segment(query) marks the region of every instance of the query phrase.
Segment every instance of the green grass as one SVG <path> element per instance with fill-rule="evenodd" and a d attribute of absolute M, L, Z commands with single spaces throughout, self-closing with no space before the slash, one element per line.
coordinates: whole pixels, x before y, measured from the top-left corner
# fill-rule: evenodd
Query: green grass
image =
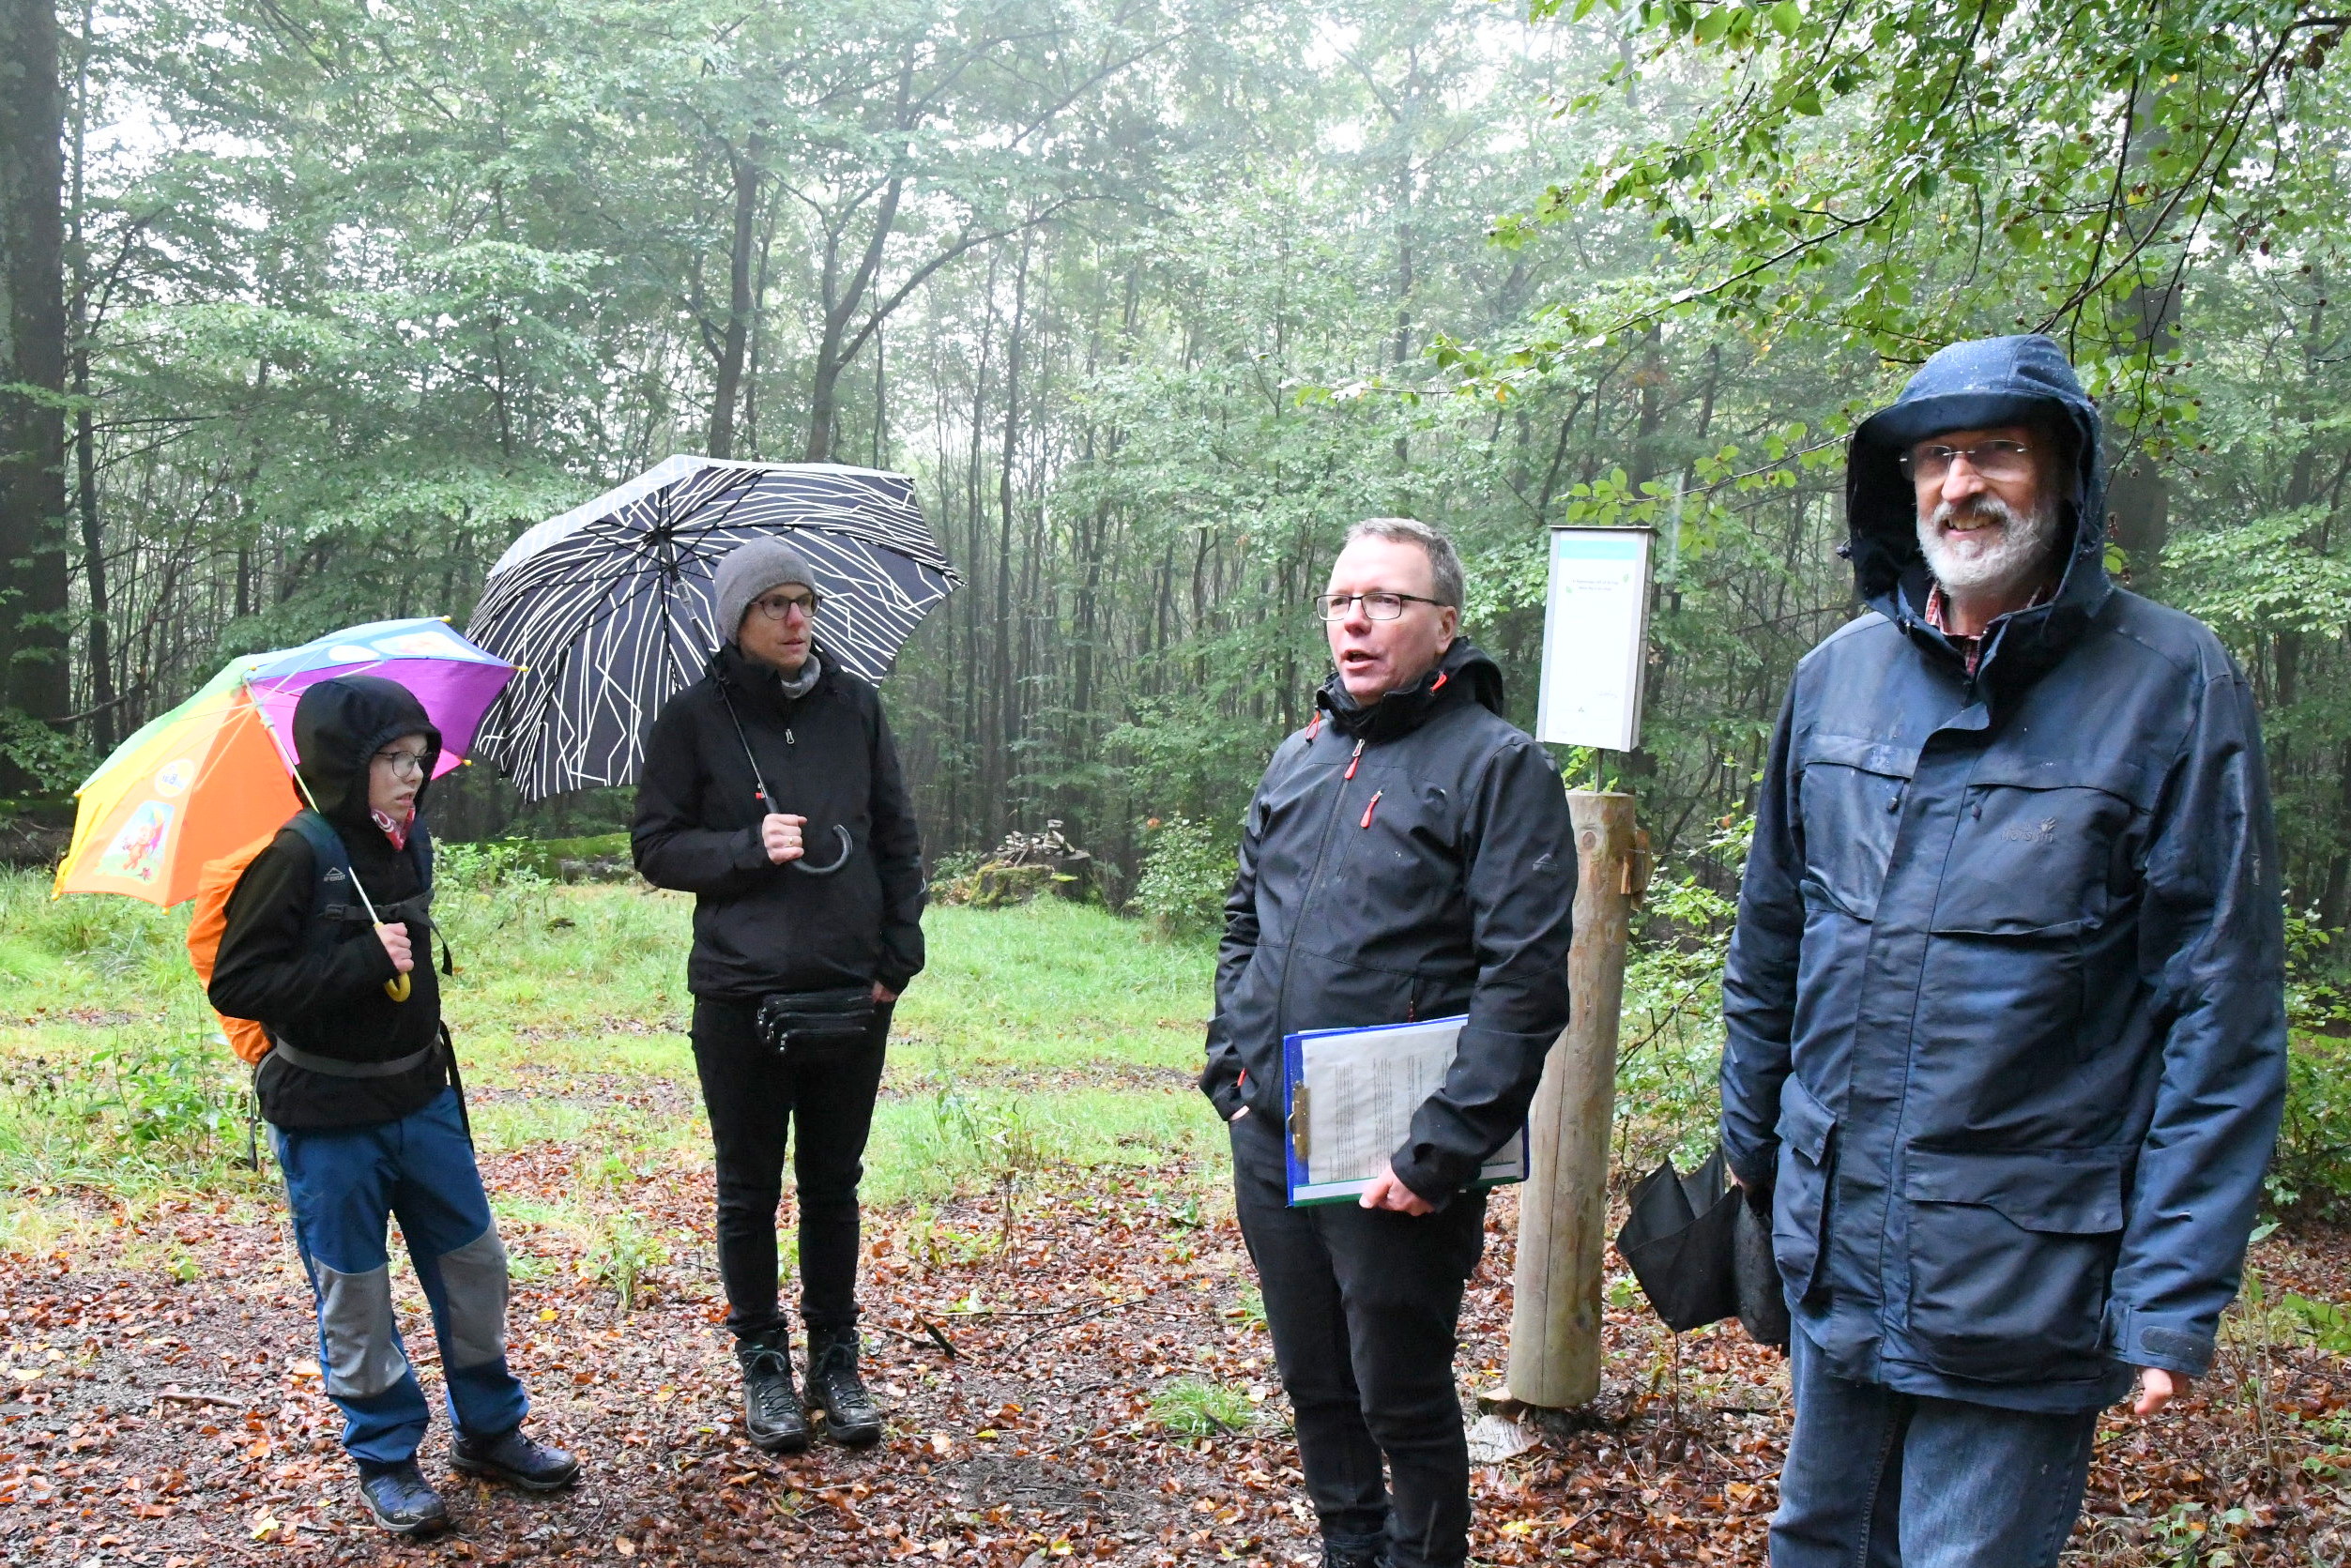
<path fill-rule="evenodd" d="M 930 963 L 900 1005 L 865 1181 L 870 1201 L 889 1205 L 1034 1187 L 1077 1166 L 1156 1165 L 1177 1155 L 1213 1165 L 1222 1145 L 1214 1117 L 1190 1087 L 1210 1000 L 1213 951 L 1201 942 L 1170 942 L 1096 908 L 1048 901 L 1009 910 L 932 909 L 924 921 Z M 445 1009 L 466 1066 L 477 1135 L 486 1153 L 557 1145 L 578 1154 L 580 1213 L 563 1226 L 601 1249 L 618 1286 L 632 1279 L 646 1248 L 592 1216 L 634 1173 L 707 1164 L 710 1149 L 686 1036 L 693 1002 L 683 984 L 692 900 L 634 886 L 558 886 L 525 877 L 481 886 L 451 881 L 435 905 L 460 969 L 444 981 Z M 0 872 L 0 1185 L 89 1188 L 122 1196 L 176 1190 L 256 1190 L 271 1177 L 244 1171 L 243 1071 L 218 1043 L 181 946 L 187 913 L 95 894 L 51 900 L 45 878 Z"/>
<path fill-rule="evenodd" d="M 1240 1390 L 1194 1377 L 1183 1377 L 1168 1383 L 1151 1400 L 1149 1419 L 1173 1434 L 1194 1439 L 1243 1431 L 1255 1421 L 1258 1411 Z"/>

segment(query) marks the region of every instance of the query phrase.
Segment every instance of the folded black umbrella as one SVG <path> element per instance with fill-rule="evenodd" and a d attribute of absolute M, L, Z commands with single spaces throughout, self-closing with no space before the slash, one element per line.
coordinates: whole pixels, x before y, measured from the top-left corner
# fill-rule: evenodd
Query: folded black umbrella
<path fill-rule="evenodd" d="M 1662 1321 L 1678 1333 L 1737 1315 L 1752 1338 L 1763 1344 L 1785 1345 L 1789 1317 L 1772 1254 L 1768 1212 L 1760 1212 L 1742 1191 L 1729 1186 L 1726 1157 L 1718 1147 L 1711 1158 L 1687 1177 L 1678 1175 L 1670 1159 L 1638 1183 L 1631 1194 L 1630 1213 L 1615 1242 Z"/>

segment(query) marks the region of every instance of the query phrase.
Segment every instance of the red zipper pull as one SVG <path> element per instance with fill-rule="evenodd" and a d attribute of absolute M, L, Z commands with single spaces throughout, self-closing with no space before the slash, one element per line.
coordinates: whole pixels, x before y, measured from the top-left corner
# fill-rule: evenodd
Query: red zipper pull
<path fill-rule="evenodd" d="M 1343 775 L 1344 779 L 1351 780 L 1355 776 L 1356 769 L 1365 746 L 1365 738 L 1359 738 L 1351 754 L 1350 764 Z"/>
<path fill-rule="evenodd" d="M 1375 791 L 1361 818 L 1360 827 L 1367 830 L 1371 824 L 1378 801 L 1385 791 L 1382 789 Z"/>
<path fill-rule="evenodd" d="M 1322 719 L 1322 713 L 1317 710 L 1305 731 L 1306 739 L 1312 740 L 1318 735 Z"/>

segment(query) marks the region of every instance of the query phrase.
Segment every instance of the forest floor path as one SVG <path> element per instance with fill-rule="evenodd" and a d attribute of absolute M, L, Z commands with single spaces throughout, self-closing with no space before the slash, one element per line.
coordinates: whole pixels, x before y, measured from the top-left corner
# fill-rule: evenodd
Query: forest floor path
<path fill-rule="evenodd" d="M 451 992 L 485 1174 L 515 1266 L 509 1353 L 534 1397 L 533 1433 L 578 1451 L 587 1473 L 572 1493 L 528 1498 L 450 1474 L 438 1421 L 422 1459 L 450 1499 L 457 1529 L 431 1544 L 397 1544 L 366 1526 L 320 1385 L 308 1300 L 270 1169 L 244 1170 L 242 1126 L 207 1127 L 200 1154 L 138 1133 L 169 1122 L 188 1063 L 142 1035 L 169 965 L 103 980 L 53 969 L 38 992 L 0 981 L 0 1150 L 9 1183 L 0 1225 L 0 1562 L 210 1568 L 228 1562 L 969 1565 L 1310 1563 L 1316 1545 L 1251 1272 L 1232 1218 L 1218 1131 L 1187 1085 L 1208 956 L 1087 911 L 934 914 L 934 969 L 908 998 L 872 1153 L 863 1283 L 870 1379 L 892 1417 L 880 1445 L 774 1459 L 744 1442 L 711 1253 L 708 1149 L 675 1001 L 644 996 L 629 967 L 676 939 L 677 912 L 614 891 L 558 891 L 511 918 L 498 976 L 460 976 Z M 2313 1225 L 2277 1230 L 2254 1248 L 2255 1295 L 2230 1316 L 2221 1363 L 2180 1408 L 2148 1423 L 2110 1416 L 2069 1563 L 2341 1563 L 2351 1551 L 2351 1334 L 2325 1310 L 2351 1299 L 2351 1231 Z M 1667 1335 L 1611 1256 L 1602 1396 L 1573 1423 L 1478 1425 L 1475 1562 L 1759 1563 L 1788 1423 L 1784 1363 L 1732 1326 Z M 1457 1360 L 1467 1418 L 1506 1363 L 1514 1198 L 1496 1200 Z M 404 1258 L 394 1265 L 404 1335 L 430 1392 L 438 1384 L 433 1341 Z"/>

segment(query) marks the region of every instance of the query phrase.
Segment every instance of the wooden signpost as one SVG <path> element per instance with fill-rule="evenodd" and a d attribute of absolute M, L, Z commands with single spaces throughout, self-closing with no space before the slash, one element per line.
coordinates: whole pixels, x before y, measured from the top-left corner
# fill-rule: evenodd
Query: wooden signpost
<path fill-rule="evenodd" d="M 1607 1186 L 1618 1040 L 1630 910 L 1648 880 L 1647 855 L 1629 793 L 1572 789 L 1567 793 L 1580 861 L 1569 970 L 1572 1018 L 1550 1052 L 1530 1115 L 1530 1179 L 1521 1189 L 1506 1395 L 1519 1405 L 1563 1410 L 1592 1402 L 1599 1391 L 1602 1275 L 1607 1246 Z M 1553 529 L 1538 739 L 1611 750 L 1631 750 L 1639 744 L 1653 536 L 1643 529 Z"/>

